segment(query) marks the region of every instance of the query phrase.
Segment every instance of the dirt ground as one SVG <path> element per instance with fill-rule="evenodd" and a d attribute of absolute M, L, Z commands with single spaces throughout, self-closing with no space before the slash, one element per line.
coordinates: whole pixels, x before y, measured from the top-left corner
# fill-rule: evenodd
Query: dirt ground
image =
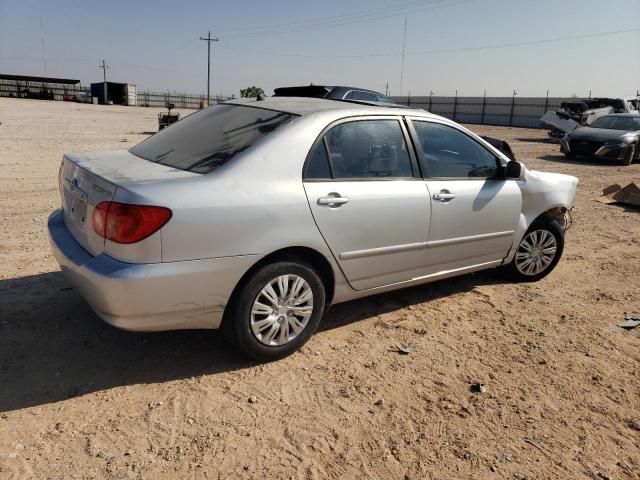
<path fill-rule="evenodd" d="M 66 282 L 51 255 L 46 232 L 46 216 L 59 205 L 56 175 L 64 151 L 129 148 L 156 129 L 158 109 L 111 107 L 0 98 L 0 478 L 74 479 L 95 478 L 122 479 L 230 478 L 293 479 L 640 479 L 640 340 L 616 326 L 627 313 L 640 312 L 640 211 L 592 201 L 607 184 L 640 181 L 640 164 L 627 167 L 583 161 L 567 162 L 541 130 L 472 126 L 475 131 L 506 139 L 529 168 L 577 175 L 580 179 L 573 228 L 567 233 L 565 254 L 557 269 L 541 283 L 509 284 L 494 270 L 335 306 L 327 315 L 322 328 L 299 353 L 274 364 L 249 363 L 228 346 L 217 332 L 127 333 L 104 324 Z M 409 356 L 396 353 L 396 346 L 409 342 L 414 346 Z M 473 382 L 486 383 L 486 393 L 471 393 Z"/>

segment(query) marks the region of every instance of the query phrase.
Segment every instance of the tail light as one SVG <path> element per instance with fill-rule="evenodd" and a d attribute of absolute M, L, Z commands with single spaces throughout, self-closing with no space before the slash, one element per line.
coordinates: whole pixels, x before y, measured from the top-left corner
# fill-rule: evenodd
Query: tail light
<path fill-rule="evenodd" d="M 100 236 L 117 243 L 126 244 L 135 243 L 148 237 L 157 231 L 169 221 L 172 215 L 171 210 L 165 207 L 129 204 L 108 201 L 104 201 L 95 206 L 92 219 L 94 231 Z"/>

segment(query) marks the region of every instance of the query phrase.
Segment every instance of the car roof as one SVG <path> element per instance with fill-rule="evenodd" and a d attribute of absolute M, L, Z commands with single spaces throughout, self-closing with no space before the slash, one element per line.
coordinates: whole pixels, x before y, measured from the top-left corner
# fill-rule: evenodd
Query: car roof
<path fill-rule="evenodd" d="M 374 102 L 335 100 L 306 97 L 268 97 L 261 100 L 254 98 L 245 98 L 228 100 L 221 103 L 268 109 L 301 116 L 322 112 L 334 111 L 348 115 L 414 115 L 437 118 L 441 117 L 431 114 L 425 110 L 407 107 L 402 105 Z"/>
<path fill-rule="evenodd" d="M 284 87 L 279 87 L 273 90 L 276 91 L 282 91 L 299 89 L 299 90 L 316 88 L 317 89 L 325 89 L 329 92 L 337 89 L 342 90 L 357 90 L 380 95 L 387 96 L 377 91 L 365 88 L 359 87 L 340 85 L 321 85 L 313 84 L 311 85 L 294 86 Z"/>

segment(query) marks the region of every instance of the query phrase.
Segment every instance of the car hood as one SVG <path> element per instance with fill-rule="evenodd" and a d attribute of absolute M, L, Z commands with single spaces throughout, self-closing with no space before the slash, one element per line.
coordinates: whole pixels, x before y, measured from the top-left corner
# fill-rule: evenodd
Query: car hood
<path fill-rule="evenodd" d="M 635 133 L 622 130 L 604 129 L 586 127 L 574 129 L 569 135 L 571 140 L 607 141 L 623 137 L 624 136 L 629 133 Z"/>

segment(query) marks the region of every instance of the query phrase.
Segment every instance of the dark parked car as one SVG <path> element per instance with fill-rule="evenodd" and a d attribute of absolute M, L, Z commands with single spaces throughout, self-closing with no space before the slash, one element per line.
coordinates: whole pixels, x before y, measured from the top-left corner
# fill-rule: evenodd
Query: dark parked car
<path fill-rule="evenodd" d="M 356 87 L 311 85 L 307 86 L 287 87 L 276 88 L 274 91 L 274 96 L 279 97 L 287 96 L 288 97 L 304 97 L 321 98 L 337 100 L 351 100 L 368 102 L 395 103 L 391 98 L 380 93 L 370 90 Z"/>
<path fill-rule="evenodd" d="M 610 114 L 596 120 L 588 127 L 577 128 L 566 135 L 561 143 L 561 151 L 568 158 L 574 158 L 578 156 L 586 156 L 617 160 L 621 161 L 625 165 L 629 165 L 634 161 L 638 160 L 640 153 L 639 143 L 640 139 L 640 115 L 631 113 L 624 114 Z"/>

